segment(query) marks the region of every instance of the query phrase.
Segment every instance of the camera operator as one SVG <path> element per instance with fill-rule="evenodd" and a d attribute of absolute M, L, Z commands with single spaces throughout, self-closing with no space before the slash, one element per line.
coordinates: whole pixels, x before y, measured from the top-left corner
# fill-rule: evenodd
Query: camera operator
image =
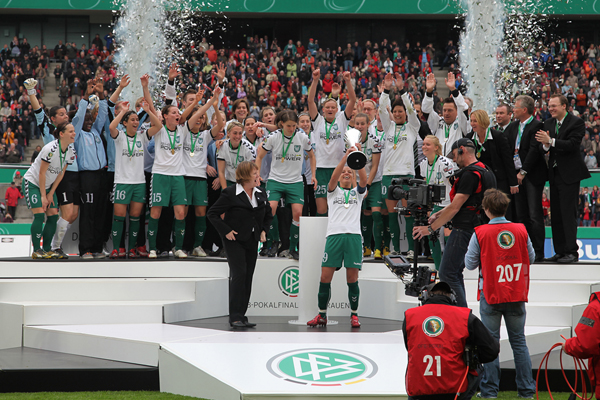
<path fill-rule="evenodd" d="M 592 390 L 595 388 L 596 399 L 600 399 L 600 291 L 591 294 L 589 301 L 589 305 L 585 309 L 581 318 L 575 329 L 576 336 L 568 339 L 563 345 L 563 349 L 568 354 L 583 359 L 589 358 L 588 365 L 588 373 L 591 383 Z"/>
<path fill-rule="evenodd" d="M 408 354 L 408 363 L 406 375 L 406 387 L 409 399 L 416 400 L 434 399 L 438 400 L 453 399 L 459 393 L 458 400 L 468 400 L 473 396 L 479 383 L 482 370 L 480 363 L 490 362 L 497 358 L 499 353 L 499 341 L 495 339 L 479 319 L 468 308 L 456 307 L 455 293 L 446 282 L 437 282 L 423 288 L 420 298 L 423 305 L 406 311 L 402 329 Z"/>
<path fill-rule="evenodd" d="M 440 279 L 448 283 L 456 293 L 457 304 L 462 307 L 467 307 L 463 276 L 464 265 L 464 256 L 475 227 L 481 224 L 479 217 L 481 203 L 486 184 L 485 176 L 494 175 L 490 171 L 486 172 L 485 165 L 477 160 L 475 155 L 476 147 L 472 140 L 465 138 L 460 138 L 452 146 L 452 152 L 453 158 L 461 170 L 455 174 L 455 181 L 449 196 L 451 201 L 449 205 L 429 218 L 429 226 L 418 226 L 413 228 L 413 237 L 419 240 L 423 237 L 433 233 L 452 220 L 452 231 L 446 244 L 439 271 Z"/>
<path fill-rule="evenodd" d="M 489 223 L 475 228 L 475 233 L 471 238 L 465 260 L 466 269 L 473 270 L 479 267 L 479 279 L 478 298 L 480 302 L 480 312 L 482 322 L 497 340 L 500 336 L 500 328 L 502 317 L 504 318 L 515 362 L 516 382 L 519 397 L 531 399 L 535 391 L 535 383 L 533 379 L 531 361 L 524 333 L 526 318 L 525 304 L 528 299 L 530 265 L 535 259 L 535 252 L 525 226 L 519 223 L 511 223 L 505 217 L 510 201 L 508 195 L 497 189 L 487 189 L 483 199 L 483 208 L 490 219 Z M 494 362 L 485 364 L 481 384 L 481 398 L 496 398 L 499 390 L 500 376 L 500 365 L 497 358 Z"/>

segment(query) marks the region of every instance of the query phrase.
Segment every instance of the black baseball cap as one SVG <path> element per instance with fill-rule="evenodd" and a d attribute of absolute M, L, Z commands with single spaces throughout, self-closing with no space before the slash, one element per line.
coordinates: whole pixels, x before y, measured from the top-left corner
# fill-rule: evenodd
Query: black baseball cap
<path fill-rule="evenodd" d="M 475 143 L 470 139 L 468 138 L 461 138 L 456 141 L 452 144 L 451 151 L 452 151 L 461 147 L 469 147 L 475 149 L 476 149 Z"/>
<path fill-rule="evenodd" d="M 427 288 L 428 293 L 432 293 L 434 291 L 441 291 L 450 294 L 452 293 L 452 290 L 449 284 L 445 282 L 441 281 L 439 281 L 439 282 L 428 285 Z"/>

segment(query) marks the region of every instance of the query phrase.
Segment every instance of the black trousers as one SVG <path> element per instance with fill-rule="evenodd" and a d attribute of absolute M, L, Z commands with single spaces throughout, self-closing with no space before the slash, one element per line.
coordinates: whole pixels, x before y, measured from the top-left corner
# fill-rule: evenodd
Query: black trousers
<path fill-rule="evenodd" d="M 517 222 L 523 223 L 526 228 L 537 257 L 544 257 L 545 232 L 544 219 L 542 204 L 542 196 L 544 185 L 535 185 L 525 178 L 518 193 L 514 195 L 517 217 Z"/>
<path fill-rule="evenodd" d="M 14 221 L 15 218 L 16 220 L 16 206 L 7 206 L 7 213 L 10 214 Z"/>
<path fill-rule="evenodd" d="M 559 173 L 556 170 L 554 176 L 550 181 L 550 196 L 552 225 L 551 223 L 554 249 L 554 253 L 564 255 L 571 254 L 578 256 L 577 233 L 578 199 L 580 182 L 569 184 L 565 183 Z"/>
<path fill-rule="evenodd" d="M 247 321 L 246 314 L 251 293 L 252 281 L 256 265 L 258 242 L 254 240 L 244 241 L 230 241 L 223 237 L 223 242 L 227 254 L 227 258 L 230 270 L 229 291 L 229 322 L 242 321 Z"/>
<path fill-rule="evenodd" d="M 95 171 L 80 171 L 79 173 L 81 196 L 81 202 L 79 220 L 79 251 L 81 256 L 87 252 L 98 253 L 102 251 L 105 233 L 104 228 L 106 221 L 106 213 L 108 197 L 108 193 L 105 188 L 106 170 L 97 170 Z"/>
<path fill-rule="evenodd" d="M 502 191 L 510 197 L 508 198 L 512 198 L 509 185 L 508 180 L 503 179 L 501 180 L 497 180 L 497 189 L 498 189 Z M 507 210 L 505 217 L 510 221 L 514 221 L 514 217 L 512 208 L 510 206 Z"/>

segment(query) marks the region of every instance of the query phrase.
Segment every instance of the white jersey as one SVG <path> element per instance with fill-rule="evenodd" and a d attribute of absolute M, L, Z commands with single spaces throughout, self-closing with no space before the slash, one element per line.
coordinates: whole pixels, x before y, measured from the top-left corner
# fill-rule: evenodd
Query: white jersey
<path fill-rule="evenodd" d="M 451 160 L 443 156 L 438 156 L 434 165 L 429 165 L 427 158 L 421 161 L 420 166 L 420 172 L 422 177 L 426 180 L 428 184 L 443 184 L 446 188 L 446 198 L 439 205 L 443 207 L 447 206 L 451 203 L 450 198 L 450 193 L 452 186 L 450 183 L 449 179 L 457 169 Z"/>
<path fill-rule="evenodd" d="M 271 153 L 268 153 L 263 159 L 262 161 L 260 175 L 262 179 L 266 182 L 268 179 L 270 174 L 272 155 Z M 262 145 L 263 141 L 271 135 L 271 132 L 264 128 L 263 129 L 264 135 L 261 137 L 256 137 L 253 143 L 247 137 L 245 131 L 243 137 L 243 138 L 249 142 L 257 149 Z"/>
<path fill-rule="evenodd" d="M 367 192 L 360 194 L 355 187 L 349 190 L 336 186 L 335 190 L 327 193 L 328 213 L 329 217 L 328 222 L 326 236 L 338 234 L 361 234 L 361 225 L 360 221 L 362 210 L 362 203 Z M 345 203 L 349 205 L 347 209 Z"/>
<path fill-rule="evenodd" d="M 183 140 L 183 164 L 185 172 L 185 176 L 207 178 L 206 170 L 208 161 L 208 155 L 207 150 L 210 143 L 214 140 L 210 129 L 195 133 L 188 131 Z M 194 142 L 194 146 L 192 151 L 192 142 Z"/>
<path fill-rule="evenodd" d="M 316 144 L 316 164 L 317 168 L 335 168 L 344 155 L 345 151 L 345 143 L 344 139 L 347 128 L 349 122 L 344 111 L 341 111 L 336 114 L 335 120 L 330 125 L 320 113 L 313 122 L 313 140 Z M 326 139 L 328 135 L 329 141 Z M 330 135 L 327 134 L 328 130 Z"/>
<path fill-rule="evenodd" d="M 63 170 L 65 165 L 70 165 L 74 163 L 76 158 L 76 152 L 72 143 L 68 146 L 64 154 L 59 147 L 59 140 L 54 140 L 44 146 L 35 160 L 24 176 L 24 179 L 38 187 L 40 186 L 39 178 L 40 170 L 42 162 L 49 164 L 45 176 L 45 189 L 50 189 L 52 185 Z"/>
<path fill-rule="evenodd" d="M 238 164 L 244 161 L 254 161 L 256 158 L 256 148 L 246 140 L 242 139 L 238 147 L 234 149 L 231 145 L 229 138 L 223 142 L 223 143 L 220 149 L 218 150 L 217 159 L 225 161 L 226 166 L 225 169 L 225 179 L 229 181 L 235 182 L 237 177 L 235 177 L 237 166 Z"/>
<path fill-rule="evenodd" d="M 414 144 L 417 139 L 420 127 L 420 123 L 419 119 L 407 93 L 402 94 L 402 99 L 406 110 L 408 121 L 399 126 L 391 120 L 387 109 L 389 105 L 389 95 L 385 92 L 381 94 L 379 109 L 380 119 L 385 133 L 384 137 L 383 146 L 384 159 L 382 171 L 383 175 L 415 175 L 415 169 Z"/>
<path fill-rule="evenodd" d="M 303 174 L 306 178 L 306 182 L 310 184 L 313 183 L 313 179 L 312 172 L 310 165 L 309 156 L 307 151 L 305 151 L 304 154 L 304 159 Z M 311 145 L 313 153 L 314 155 L 316 151 L 316 144 L 315 142 L 311 140 Z M 306 135 L 311 139 L 311 136 L 312 132 L 310 132 Z"/>
<path fill-rule="evenodd" d="M 147 135 L 146 131 L 139 132 L 133 137 L 129 137 L 124 130 L 118 130 L 118 136 L 114 138 L 115 150 L 115 164 L 114 183 L 125 184 L 135 184 L 146 183 L 144 171 L 144 157 L 146 152 L 149 139 Z"/>
<path fill-rule="evenodd" d="M 468 106 L 460 92 L 457 97 L 452 97 L 457 108 L 457 119 L 452 123 L 448 125 L 443 118 L 436 113 L 433 108 L 433 98 L 425 95 L 422 104 L 422 110 L 424 114 L 429 114 L 427 122 L 431 131 L 439 140 L 442 146 L 442 154 L 446 156 L 451 152 L 451 147 L 455 141 L 466 136 L 469 131 L 470 126 L 465 111 L 468 110 Z"/>
<path fill-rule="evenodd" d="M 370 178 L 374 154 L 381 154 L 382 150 L 382 146 L 377 137 L 374 130 L 372 131 L 369 127 L 367 134 L 366 140 L 361 143 L 362 151 L 367 157 L 367 162 L 364 168 L 367 175 Z M 381 159 L 379 164 L 378 169 L 375 173 L 375 177 L 372 182 L 377 182 L 377 175 L 379 175 L 379 180 L 381 180 L 381 174 L 378 174 L 378 172 L 382 168 Z"/>
<path fill-rule="evenodd" d="M 273 155 L 269 179 L 282 183 L 293 183 L 302 182 L 302 169 L 304 152 L 312 149 L 311 141 L 304 131 L 298 128 L 291 138 L 284 136 L 281 130 L 274 131 L 262 144 L 263 149 L 267 151 L 272 151 Z M 285 151 L 285 157 L 282 156 Z"/>
<path fill-rule="evenodd" d="M 185 172 L 183 165 L 183 138 L 189 133 L 188 122 L 182 125 L 178 125 L 176 131 L 169 133 L 164 125 L 154 137 L 155 145 L 155 157 L 152 172 L 164 175 L 175 176 L 183 176 Z M 171 141 L 175 147 L 172 149 Z"/>

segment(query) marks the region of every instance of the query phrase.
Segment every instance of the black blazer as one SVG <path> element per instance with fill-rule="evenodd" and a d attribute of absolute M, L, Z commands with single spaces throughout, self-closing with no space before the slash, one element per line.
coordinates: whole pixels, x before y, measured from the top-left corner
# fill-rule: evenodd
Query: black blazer
<path fill-rule="evenodd" d="M 520 147 L 518 152 L 523 166 L 522 169 L 527 172 L 526 179 L 535 185 L 544 185 L 548 178 L 548 170 L 547 165 L 542 153 L 538 151 L 539 142 L 535 138 L 535 134 L 544 128 L 543 123 L 538 120 L 533 119 L 525 128 L 522 134 Z M 513 156 L 515 149 L 520 121 L 514 121 L 506 128 L 505 132 L 508 142 L 511 156 Z M 515 169 L 515 175 L 520 171 Z"/>
<path fill-rule="evenodd" d="M 578 182 L 591 176 L 584 162 L 580 151 L 580 147 L 585 131 L 585 122 L 580 118 L 568 113 L 563 122 L 557 136 L 556 133 L 556 118 L 550 118 L 544 122 L 544 130 L 549 131 L 550 137 L 556 139 L 555 143 L 555 147 L 550 147 L 548 164 L 549 168 L 549 179 L 553 181 L 555 173 L 559 173 L 565 183 L 570 184 Z M 543 154 L 546 153 L 543 148 L 543 144 L 539 143 L 539 148 Z M 557 167 L 553 168 L 555 162 Z"/>
<path fill-rule="evenodd" d="M 258 207 L 253 208 L 245 192 L 243 192 L 236 196 L 236 186 L 235 184 L 223 189 L 219 198 L 208 211 L 207 216 L 220 235 L 225 239 L 225 235 L 233 230 L 237 232 L 236 240 L 239 241 L 259 240 L 261 231 L 268 233 L 271 222 L 273 218 L 271 209 L 266 192 L 258 186 L 256 196 Z M 223 212 L 225 215 L 224 219 L 220 219 Z"/>
<path fill-rule="evenodd" d="M 492 128 L 490 131 L 492 138 L 487 140 L 483 145 L 483 149 L 481 152 L 481 156 L 477 159 L 492 169 L 498 183 L 500 182 L 504 182 L 508 183 L 508 186 L 517 186 L 518 182 L 514 170 L 514 165 L 512 157 L 506 137 L 502 132 Z M 473 130 L 468 136 L 468 137 L 473 140 L 476 134 Z"/>

